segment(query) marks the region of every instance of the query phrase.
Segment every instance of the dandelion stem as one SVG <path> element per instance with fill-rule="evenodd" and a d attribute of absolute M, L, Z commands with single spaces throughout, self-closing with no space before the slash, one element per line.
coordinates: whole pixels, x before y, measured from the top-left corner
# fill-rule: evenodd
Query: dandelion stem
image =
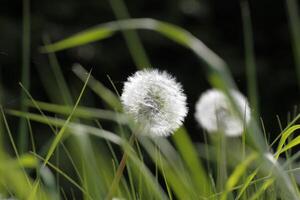
<path fill-rule="evenodd" d="M 107 196 L 106 199 L 107 200 L 111 200 L 114 193 L 117 187 L 122 176 L 123 172 L 125 168 L 128 157 L 128 155 L 125 150 L 123 154 L 123 155 L 117 170 L 112 183 Z M 129 141 L 129 145 L 132 146 L 136 138 L 134 132 L 130 137 Z"/>

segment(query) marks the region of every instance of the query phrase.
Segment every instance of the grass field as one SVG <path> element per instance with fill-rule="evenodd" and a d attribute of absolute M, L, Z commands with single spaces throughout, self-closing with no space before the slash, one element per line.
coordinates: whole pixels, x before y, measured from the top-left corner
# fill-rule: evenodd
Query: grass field
<path fill-rule="evenodd" d="M 20 110 L 1 106 L 0 127 L 0 199 L 26 199 L 30 200 L 57 199 L 131 199 L 135 200 L 150 199 L 240 199 L 244 200 L 264 199 L 268 200 L 275 199 L 300 199 L 299 184 L 299 149 L 300 137 L 296 134 L 300 126 L 298 122 L 300 114 L 295 113 L 286 126 L 279 120 L 273 123 L 281 127 L 280 133 L 273 142 L 269 140 L 260 115 L 256 76 L 256 67 L 250 10 L 246 1 L 242 1 L 241 7 L 244 35 L 245 57 L 248 94 L 251 111 L 251 119 L 245 126 L 242 135 L 238 137 L 228 137 L 220 130 L 214 134 L 199 128 L 197 133 L 188 132 L 184 124 L 169 137 L 150 137 L 137 133 L 137 124 L 124 111 L 120 97 L 123 91 L 118 91 L 114 85 L 113 77 L 107 77 L 112 87 L 107 87 L 93 75 L 93 70 L 79 64 L 73 64 L 72 73 L 78 78 L 76 84 L 81 86 L 80 90 L 74 92 L 73 88 L 65 79 L 55 53 L 61 51 L 97 41 L 108 40 L 118 32 L 122 32 L 130 53 L 138 70 L 143 70 L 144 66 L 152 66 L 137 33 L 138 30 L 145 30 L 170 40 L 195 54 L 205 68 L 205 75 L 211 87 L 223 92 L 229 100 L 231 106 L 238 114 L 239 119 L 244 122 L 243 115 L 238 108 L 237 104 L 230 90 L 239 90 L 225 61 L 190 32 L 176 25 L 149 18 L 131 18 L 122 0 L 111 0 L 110 2 L 117 20 L 101 24 L 82 31 L 53 43 L 46 37 L 39 51 L 49 58 L 51 77 L 46 89 L 52 102 L 43 102 L 31 95 L 30 88 L 30 25 L 30 0 L 23 0 L 23 11 L 22 78 L 20 85 L 22 92 L 20 96 Z M 296 0 L 287 0 L 287 17 L 290 23 L 291 41 L 294 51 L 295 71 L 300 81 L 300 38 L 298 6 Z M 102 109 L 85 106 L 82 101 L 87 93 L 94 93 L 104 105 Z M 191 134 L 203 134 L 205 141 L 201 143 L 192 141 Z M 41 143 L 39 139 L 46 132 L 52 132 L 51 140 Z M 18 132 L 13 134 L 10 127 L 18 127 Z M 9 119 L 18 119 L 19 124 L 12 123 Z M 37 125 L 42 128 L 34 129 Z"/>

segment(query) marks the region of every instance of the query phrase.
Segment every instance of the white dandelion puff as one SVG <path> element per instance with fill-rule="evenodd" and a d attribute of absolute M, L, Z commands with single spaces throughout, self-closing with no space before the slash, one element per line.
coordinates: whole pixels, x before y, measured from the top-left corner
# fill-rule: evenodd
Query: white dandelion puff
<path fill-rule="evenodd" d="M 230 91 L 232 97 L 236 104 L 237 110 L 243 114 L 242 119 L 236 111 L 231 105 L 228 98 L 224 93 L 220 91 L 215 89 L 211 89 L 202 94 L 196 104 L 196 108 L 195 117 L 201 126 L 209 132 L 216 132 L 221 131 L 228 136 L 237 136 L 241 135 L 244 129 L 245 125 L 249 123 L 251 117 L 250 114 L 250 109 L 246 98 L 239 92 L 235 90 Z"/>
<path fill-rule="evenodd" d="M 142 126 L 142 133 L 154 136 L 167 136 L 171 134 L 182 125 L 184 119 L 188 111 L 186 104 L 186 97 L 183 91 L 181 84 L 176 81 L 171 75 L 164 71 L 152 70 L 143 70 L 137 72 L 133 75 L 125 82 L 122 95 L 121 96 L 121 100 L 125 112 L 132 116 L 135 121 Z"/>

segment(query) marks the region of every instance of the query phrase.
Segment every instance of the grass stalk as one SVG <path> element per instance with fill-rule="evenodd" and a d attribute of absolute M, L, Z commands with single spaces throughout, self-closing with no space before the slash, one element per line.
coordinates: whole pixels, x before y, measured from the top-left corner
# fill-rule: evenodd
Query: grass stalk
<path fill-rule="evenodd" d="M 250 103 L 255 119 L 258 121 L 259 117 L 259 100 L 258 91 L 256 69 L 256 65 L 254 49 L 254 42 L 252 26 L 250 10 L 248 0 L 242 0 L 241 3 L 241 7 L 243 26 L 244 43 L 245 59 L 246 68 L 247 82 L 248 92 Z"/>
<path fill-rule="evenodd" d="M 290 30 L 291 36 L 292 45 L 294 57 L 294 61 L 295 63 L 297 76 L 299 89 L 300 89 L 300 32 L 299 25 L 300 27 L 299 15 L 299 11 L 298 13 L 299 6 L 296 0 L 286 0 L 287 9 L 287 13 L 288 17 Z"/>
<path fill-rule="evenodd" d="M 22 74 L 21 81 L 25 88 L 29 90 L 30 84 L 30 25 L 30 0 L 23 0 L 23 24 L 22 45 Z M 28 143 L 28 131 L 26 119 L 22 118 L 19 123 L 18 145 L 20 153 L 22 153 L 26 151 Z M 28 108 L 25 103 L 26 99 L 26 95 L 24 91 L 22 89 L 21 91 L 20 99 L 21 101 L 21 111 L 22 111 L 26 112 Z"/>

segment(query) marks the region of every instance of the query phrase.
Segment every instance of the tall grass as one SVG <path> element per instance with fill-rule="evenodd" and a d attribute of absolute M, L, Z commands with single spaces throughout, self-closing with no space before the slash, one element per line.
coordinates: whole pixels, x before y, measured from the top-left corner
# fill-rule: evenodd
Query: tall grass
<path fill-rule="evenodd" d="M 30 0 L 23 0 L 23 5 L 22 9 L 23 15 L 23 27 L 22 32 L 23 30 L 22 39 L 22 73 L 21 81 L 25 86 L 25 87 L 29 89 L 30 83 L 30 30 L 31 27 L 30 22 Z M 25 152 L 27 150 L 28 142 L 28 130 L 26 124 L 26 119 L 20 119 L 19 129 L 18 136 L 19 134 L 18 145 L 21 152 Z M 27 111 L 27 107 L 25 104 L 26 97 L 25 93 L 21 89 L 21 94 L 20 98 L 21 102 L 21 108 L 19 108 L 23 111 Z"/>
<path fill-rule="evenodd" d="M 129 199 L 223 199 L 300 199 L 299 188 L 294 175 L 299 169 L 298 159 L 300 154 L 285 154 L 300 144 L 300 136 L 292 137 L 300 127 L 296 124 L 300 115 L 296 116 L 287 126 L 283 128 L 275 141 L 269 144 L 256 120 L 251 121 L 242 138 L 229 138 L 203 133 L 208 137 L 206 143 L 194 143 L 183 126 L 170 138 L 152 138 L 140 136 L 132 137 L 137 126 L 122 111 L 121 103 L 112 81 L 112 89 L 107 88 L 84 67 L 78 64 L 73 65 L 73 73 L 83 85 L 79 88 L 67 84 L 55 55 L 56 52 L 112 37 L 118 31 L 124 32 L 125 38 L 134 61 L 138 67 L 150 67 L 150 62 L 135 31 L 142 29 L 155 32 L 190 50 L 205 64 L 206 76 L 212 87 L 222 90 L 228 95 L 233 106 L 237 106 L 229 91 L 236 87 L 225 61 L 211 50 L 201 41 L 186 30 L 175 25 L 152 19 L 123 19 L 130 17 L 122 0 L 111 0 L 111 4 L 118 20 L 96 26 L 57 42 L 51 44 L 46 39 L 41 51 L 48 54 L 50 66 L 44 81 L 44 88 L 48 93 L 51 103 L 38 101 L 29 93 L 29 29 L 24 30 L 24 38 L 23 79 L 21 85 L 23 95 L 21 99 L 24 104 L 23 109 L 17 110 L 1 107 L 1 123 L 5 126 L 0 129 L 1 137 L 5 137 L 12 147 L 15 156 L 10 156 L 4 148 L 0 148 L 0 193 L 3 198 L 14 196 L 19 199 L 110 199 L 114 197 Z M 256 112 L 256 118 L 259 114 L 258 109 L 252 31 L 248 4 L 241 4 L 244 22 L 245 51 L 250 101 Z M 13 116 L 23 120 L 30 133 L 30 151 L 24 151 L 29 147 L 24 143 L 17 149 L 7 116 Z M 98 109 L 84 106 L 83 97 L 92 91 L 103 103 L 107 109 Z M 36 145 L 36 136 L 47 130 L 53 134 L 52 138 L 38 149 Z M 31 128 L 32 121 L 45 126 L 42 132 Z M 29 10 L 25 9 L 24 27 L 29 27 Z M 110 123 L 111 130 L 104 129 L 101 123 Z M 123 154 L 127 156 L 125 161 L 120 161 Z M 23 131 L 20 141 L 27 137 Z M 41 75 L 45 75 L 43 69 L 39 69 Z M 125 168 L 120 172 L 119 165 Z M 30 112 L 25 108 L 30 107 Z"/>

